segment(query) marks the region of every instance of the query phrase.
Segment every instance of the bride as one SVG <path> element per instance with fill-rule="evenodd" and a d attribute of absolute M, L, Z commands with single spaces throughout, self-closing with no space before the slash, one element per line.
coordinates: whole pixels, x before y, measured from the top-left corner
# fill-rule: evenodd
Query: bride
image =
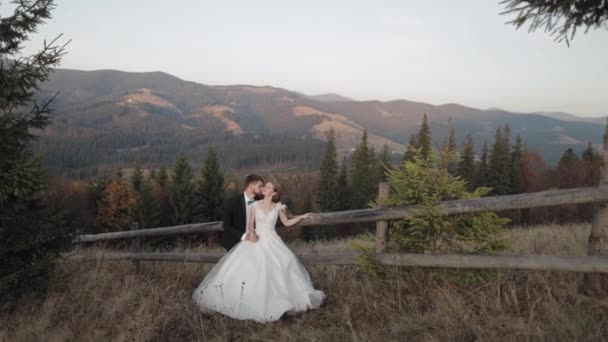
<path fill-rule="evenodd" d="M 314 289 L 309 274 L 293 252 L 285 244 L 278 235 L 275 229 L 278 218 L 286 227 L 293 226 L 312 214 L 307 214 L 288 219 L 285 213 L 285 206 L 279 203 L 280 191 L 270 182 L 263 187 L 264 199 L 253 203 L 249 215 L 246 231 L 237 245 L 228 252 L 224 256 L 211 270 L 193 294 L 193 300 L 203 312 L 215 311 L 236 319 L 264 322 L 276 321 L 285 313 L 290 314 L 318 308 L 325 298 L 324 292 Z"/>

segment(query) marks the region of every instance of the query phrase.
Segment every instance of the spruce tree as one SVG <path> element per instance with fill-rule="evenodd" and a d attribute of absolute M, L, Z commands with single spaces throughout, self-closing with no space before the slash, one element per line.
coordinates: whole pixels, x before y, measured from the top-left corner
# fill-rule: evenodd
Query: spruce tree
<path fill-rule="evenodd" d="M 14 309 L 22 296 L 45 289 L 56 260 L 63 248 L 69 246 L 70 238 L 67 230 L 63 228 L 63 220 L 56 210 L 44 206 L 36 195 L 45 186 L 40 158 L 33 155 L 31 145 L 36 138 L 35 133 L 45 128 L 50 122 L 52 98 L 39 101 L 34 98 L 41 84 L 47 81 L 54 68 L 59 64 L 64 52 L 63 47 L 57 45 L 57 39 L 45 44 L 42 49 L 30 56 L 22 55 L 24 44 L 51 15 L 54 4 L 52 0 L 40 1 L 15 1 L 10 16 L 0 18 L 0 311 Z"/>
<path fill-rule="evenodd" d="M 523 144 L 520 136 L 518 135 L 516 138 L 516 142 L 513 148 L 513 151 L 511 157 L 511 193 L 516 194 L 523 193 L 524 189 L 522 168 L 523 156 Z"/>
<path fill-rule="evenodd" d="M 416 134 L 411 134 L 410 137 L 407 148 L 406 152 L 404 155 L 402 162 L 413 161 L 413 157 L 415 153 L 415 150 L 419 148 L 419 147 Z"/>
<path fill-rule="evenodd" d="M 587 149 L 583 152 L 582 156 L 584 176 L 584 186 L 597 186 L 599 182 L 600 169 L 602 158 L 595 150 L 589 141 Z"/>
<path fill-rule="evenodd" d="M 198 189 L 199 193 L 198 199 L 201 201 L 201 216 L 198 220 L 205 221 L 216 221 L 221 219 L 223 210 L 224 194 L 224 186 L 225 182 L 224 177 L 220 170 L 219 159 L 216 150 L 212 147 L 210 147 L 203 167 L 201 173 L 201 178 Z"/>
<path fill-rule="evenodd" d="M 488 186 L 488 154 L 489 154 L 487 141 L 484 143 L 480 160 L 479 167 L 476 174 L 476 187 Z"/>
<path fill-rule="evenodd" d="M 424 159 L 428 159 L 430 155 L 432 146 L 431 147 L 432 142 L 431 137 L 431 130 L 428 122 L 428 118 L 426 112 L 423 117 L 423 121 L 421 125 L 420 129 L 417 135 L 416 139 L 418 146 L 420 149 L 421 155 Z"/>
<path fill-rule="evenodd" d="M 599 155 L 595 150 L 592 145 L 591 142 L 588 142 L 588 146 L 587 147 L 583 152 L 581 156 L 582 160 L 589 163 L 593 162 L 601 158 L 600 157 Z"/>
<path fill-rule="evenodd" d="M 138 193 L 142 192 L 141 191 L 141 189 L 144 179 L 143 170 L 141 166 L 141 164 L 138 160 L 135 165 L 134 172 L 131 178 L 131 182 L 134 190 Z"/>
<path fill-rule="evenodd" d="M 331 128 L 327 136 L 327 142 L 324 157 L 321 164 L 319 185 L 317 193 L 318 195 L 317 201 L 322 212 L 334 211 L 336 207 L 336 189 L 338 173 L 337 156 L 334 133 L 333 127 Z"/>
<path fill-rule="evenodd" d="M 174 167 L 174 174 L 169 187 L 170 197 L 169 197 L 172 209 L 172 221 L 175 225 L 190 223 L 196 219 L 200 212 L 200 203 L 196 197 L 192 171 L 188 158 L 183 151 L 177 157 Z"/>
<path fill-rule="evenodd" d="M 161 187 L 165 187 L 168 183 L 169 179 L 167 170 L 166 166 L 161 166 L 159 173 L 158 180 L 158 182 Z"/>
<path fill-rule="evenodd" d="M 444 142 L 443 148 L 445 153 L 447 153 L 447 156 L 451 156 L 447 160 L 448 164 L 447 168 L 451 175 L 457 175 L 458 171 L 458 160 L 460 159 L 458 153 L 456 143 L 455 130 L 451 122 L 451 117 L 449 121 L 448 133 Z"/>
<path fill-rule="evenodd" d="M 350 189 L 348 181 L 347 161 L 345 156 L 342 162 L 339 175 L 337 181 L 337 194 L 336 210 L 339 211 L 349 210 L 350 198 Z"/>
<path fill-rule="evenodd" d="M 578 156 L 572 148 L 568 148 L 564 153 L 560 159 L 557 166 L 557 170 L 559 181 L 558 187 L 563 188 L 573 188 L 578 187 L 582 185 L 582 178 L 580 166 L 580 160 Z"/>
<path fill-rule="evenodd" d="M 160 216 L 159 218 L 161 226 L 168 226 L 173 224 L 173 210 L 170 201 L 170 192 L 168 187 L 169 183 L 169 177 L 168 172 L 166 166 L 161 166 L 157 177 L 158 191 L 157 193 L 160 210 Z"/>
<path fill-rule="evenodd" d="M 467 189 L 470 191 L 474 189 L 475 185 L 475 159 L 473 142 L 471 133 L 467 134 L 463 148 L 463 152 L 462 157 L 460 161 L 458 171 L 458 175 L 467 182 Z"/>
<path fill-rule="evenodd" d="M 143 180 L 140 188 L 138 201 L 135 212 L 136 214 L 136 220 L 139 224 L 139 228 L 151 228 L 158 227 L 160 223 L 161 210 L 159 203 L 159 199 L 154 192 L 153 184 L 151 179 Z"/>
<path fill-rule="evenodd" d="M 509 131 L 506 127 L 504 132 L 499 128 L 496 132 L 494 146 L 493 144 L 488 167 L 488 176 L 487 178 L 489 187 L 493 188 L 492 193 L 496 195 L 504 195 L 510 193 L 511 189 L 510 162 L 511 155 L 510 157 L 507 135 Z"/>
<path fill-rule="evenodd" d="M 375 198 L 376 180 L 374 176 L 375 172 L 373 165 L 371 151 L 368 144 L 367 130 L 364 130 L 360 144 L 356 148 L 352 156 L 351 181 L 351 208 L 356 209 L 366 208 L 369 202 Z"/>
<path fill-rule="evenodd" d="M 385 143 L 383 146 L 379 159 L 377 175 L 378 175 L 378 182 L 384 182 L 388 179 L 387 176 L 387 170 L 391 170 L 393 169 L 391 152 L 389 146 Z"/>

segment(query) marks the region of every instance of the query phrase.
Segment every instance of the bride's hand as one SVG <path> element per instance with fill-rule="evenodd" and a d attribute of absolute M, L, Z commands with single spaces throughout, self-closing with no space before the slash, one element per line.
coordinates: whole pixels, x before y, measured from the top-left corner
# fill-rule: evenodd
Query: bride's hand
<path fill-rule="evenodd" d="M 255 233 L 249 233 L 248 235 L 247 233 L 246 240 L 253 242 L 256 242 L 259 238 Z"/>
<path fill-rule="evenodd" d="M 301 215 L 301 218 L 302 220 L 311 218 L 313 215 L 313 213 L 307 213 L 303 215 Z"/>

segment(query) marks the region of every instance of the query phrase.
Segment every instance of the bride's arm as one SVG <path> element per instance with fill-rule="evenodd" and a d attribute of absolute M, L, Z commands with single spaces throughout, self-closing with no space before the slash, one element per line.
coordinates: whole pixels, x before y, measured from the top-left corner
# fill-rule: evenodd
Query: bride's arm
<path fill-rule="evenodd" d="M 311 217 L 312 215 L 313 214 L 309 213 L 291 218 L 290 220 L 285 213 L 285 209 L 283 208 L 279 211 L 279 216 L 282 224 L 286 227 L 290 227 L 297 224 L 304 219 Z"/>
<path fill-rule="evenodd" d="M 252 207 L 249 214 L 248 224 L 246 229 L 247 235 L 246 234 L 246 239 L 254 242 L 258 240 L 258 238 L 256 234 L 255 233 L 255 215 L 254 213 L 255 207 Z"/>

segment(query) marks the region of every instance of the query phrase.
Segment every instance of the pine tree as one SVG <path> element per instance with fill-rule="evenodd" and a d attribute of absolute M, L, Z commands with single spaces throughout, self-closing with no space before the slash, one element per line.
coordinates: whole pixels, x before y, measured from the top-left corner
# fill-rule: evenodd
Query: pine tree
<path fill-rule="evenodd" d="M 523 175 L 522 171 L 523 151 L 523 144 L 520 136 L 518 135 L 516 138 L 516 142 L 513 148 L 513 151 L 511 157 L 511 193 L 516 194 L 523 193 L 524 191 Z"/>
<path fill-rule="evenodd" d="M 162 166 L 160 169 L 158 178 L 158 182 L 161 187 L 165 187 L 168 183 L 169 178 L 168 175 L 166 166 Z"/>
<path fill-rule="evenodd" d="M 141 192 L 141 188 L 144 180 L 143 170 L 141 166 L 141 164 L 138 160 L 135 165 L 134 172 L 131 178 L 131 182 L 134 190 L 138 193 L 140 193 Z"/>
<path fill-rule="evenodd" d="M 590 141 L 587 147 L 583 152 L 581 156 L 583 161 L 591 163 L 601 158 L 599 155 L 595 150 L 592 145 Z"/>
<path fill-rule="evenodd" d="M 460 161 L 458 171 L 459 169 L 458 175 L 467 182 L 467 188 L 469 191 L 475 188 L 475 159 L 473 143 L 472 136 L 470 132 L 466 137 L 463 149 L 462 159 Z"/>
<path fill-rule="evenodd" d="M 218 154 L 214 148 L 210 147 L 201 174 L 201 180 L 199 183 L 199 196 L 196 197 L 201 200 L 202 206 L 202 216 L 199 220 L 206 221 L 216 221 L 221 219 L 223 210 L 224 194 L 224 177 L 220 170 Z"/>
<path fill-rule="evenodd" d="M 368 144 L 367 130 L 364 130 L 361 141 L 355 150 L 352 156 L 351 181 L 351 208 L 356 209 L 366 208 L 369 202 L 375 198 L 375 189 L 376 187 L 374 175 L 373 164 L 371 161 L 371 151 Z"/>
<path fill-rule="evenodd" d="M 476 187 L 488 186 L 488 153 L 489 155 L 487 142 L 484 143 L 480 160 L 479 167 L 476 174 Z"/>
<path fill-rule="evenodd" d="M 428 122 L 428 118 L 426 112 L 423 117 L 423 121 L 419 131 L 416 138 L 417 144 L 421 151 L 421 156 L 426 159 L 428 159 L 430 155 L 432 146 L 431 135 L 431 130 Z"/>
<path fill-rule="evenodd" d="M 449 162 L 440 160 L 445 155 L 434 151 L 432 158 L 422 158 L 421 153 L 415 154 L 413 162 L 406 162 L 406 167 L 390 172 L 389 177 L 391 188 L 395 190 L 388 199 L 381 201 L 381 205 L 391 207 L 399 207 L 417 204 L 423 214 L 418 217 L 408 218 L 394 222 L 391 228 L 391 235 L 392 247 L 397 249 L 397 252 L 437 254 L 441 253 L 470 252 L 474 250 L 479 253 L 497 250 L 504 247 L 503 241 L 497 238 L 497 234 L 508 220 L 499 218 L 495 213 L 488 212 L 464 215 L 445 215 L 437 207 L 438 201 L 481 197 L 488 192 L 488 188 L 479 188 L 472 192 L 466 191 L 466 185 L 463 180 L 449 174 L 446 166 Z"/>
<path fill-rule="evenodd" d="M 373 146 L 374 145 L 370 146 L 369 156 L 369 160 L 371 164 L 370 167 L 371 176 L 372 180 L 376 183 L 379 183 L 379 178 L 381 177 L 380 168 L 380 163 L 376 155 L 375 147 Z"/>
<path fill-rule="evenodd" d="M 35 95 L 64 55 L 64 49 L 57 45 L 57 40 L 46 43 L 41 50 L 31 56 L 23 55 L 24 44 L 51 15 L 54 4 L 52 0 L 41 1 L 14 1 L 12 5 L 12 15 L 0 18 L 0 311 L 14 309 L 22 296 L 45 289 L 56 259 L 64 248 L 70 245 L 70 238 L 67 230 L 63 228 L 63 219 L 51 207 L 44 207 L 35 195 L 45 187 L 40 157 L 33 157 L 31 145 L 35 138 L 34 132 L 44 129 L 50 122 L 51 100 L 36 101 Z"/>
<path fill-rule="evenodd" d="M 600 169 L 602 158 L 595 150 L 589 141 L 588 146 L 585 150 L 582 155 L 583 166 L 584 170 L 584 186 L 597 186 L 599 182 Z"/>
<path fill-rule="evenodd" d="M 154 192 L 152 180 L 143 180 L 140 188 L 137 205 L 135 210 L 136 216 L 136 220 L 139 224 L 139 228 L 151 228 L 158 227 L 160 223 L 161 210 L 158 197 Z"/>
<path fill-rule="evenodd" d="M 387 170 L 391 170 L 393 169 L 391 152 L 389 146 L 385 143 L 383 146 L 379 159 L 377 175 L 378 175 L 378 182 L 384 182 L 388 179 L 387 176 Z"/>
<path fill-rule="evenodd" d="M 505 10 L 502 14 L 516 14 L 517 17 L 507 23 L 514 25 L 517 29 L 527 24 L 529 25 L 529 32 L 533 32 L 539 28 L 550 34 L 557 42 L 565 41 L 568 46 L 577 31 L 586 33 L 590 30 L 605 27 L 608 20 L 608 7 L 604 1 L 561 0 L 557 1 L 535 0 L 505 0 L 500 3 L 505 6 Z"/>
<path fill-rule="evenodd" d="M 558 187 L 565 189 L 568 188 L 573 188 L 578 187 L 582 185 L 582 178 L 579 158 L 572 148 L 568 148 L 564 153 L 560 159 L 557 166 L 557 170 L 559 181 Z"/>
<path fill-rule="evenodd" d="M 419 148 L 418 141 L 417 142 L 416 134 L 411 134 L 410 137 L 407 148 L 406 153 L 405 153 L 403 158 L 402 163 L 408 161 L 413 161 L 413 157 L 415 153 L 415 150 Z"/>
<path fill-rule="evenodd" d="M 456 144 L 455 130 L 451 122 L 451 117 L 449 123 L 448 133 L 444 142 L 444 146 L 443 147 L 444 151 L 450 158 L 448 161 L 449 165 L 448 166 L 448 170 L 452 176 L 458 174 L 458 163 L 459 157 Z"/>
<path fill-rule="evenodd" d="M 157 193 L 160 213 L 159 221 L 161 226 L 168 226 L 173 224 L 173 210 L 172 206 L 170 202 L 170 192 L 168 188 L 169 182 L 169 177 L 166 166 L 162 166 L 159 171 L 157 179 L 158 189 Z"/>
<path fill-rule="evenodd" d="M 348 181 L 348 177 L 347 162 L 345 157 L 342 162 L 339 175 L 337 181 L 337 194 L 336 210 L 339 211 L 349 210 L 350 209 L 349 205 L 351 201 L 350 198 L 350 187 Z"/>
<path fill-rule="evenodd" d="M 493 194 L 498 195 L 502 195 L 510 193 L 511 186 L 510 165 L 510 157 L 508 142 L 505 134 L 509 132 L 507 127 L 504 133 L 500 128 L 496 130 L 495 142 L 492 148 L 488 168 L 488 176 L 487 178 L 489 187 L 493 188 Z"/>
<path fill-rule="evenodd" d="M 322 212 L 334 211 L 336 207 L 336 189 L 338 172 L 337 155 L 333 128 L 328 132 L 327 143 L 323 160 L 321 164 L 319 184 L 317 194 L 318 196 L 317 201 Z"/>
<path fill-rule="evenodd" d="M 200 203 L 196 198 L 192 170 L 188 158 L 182 151 L 177 158 L 174 167 L 174 175 L 169 187 L 170 197 L 170 202 L 173 210 L 172 215 L 172 221 L 175 225 L 190 223 L 196 219 L 200 212 Z"/>

